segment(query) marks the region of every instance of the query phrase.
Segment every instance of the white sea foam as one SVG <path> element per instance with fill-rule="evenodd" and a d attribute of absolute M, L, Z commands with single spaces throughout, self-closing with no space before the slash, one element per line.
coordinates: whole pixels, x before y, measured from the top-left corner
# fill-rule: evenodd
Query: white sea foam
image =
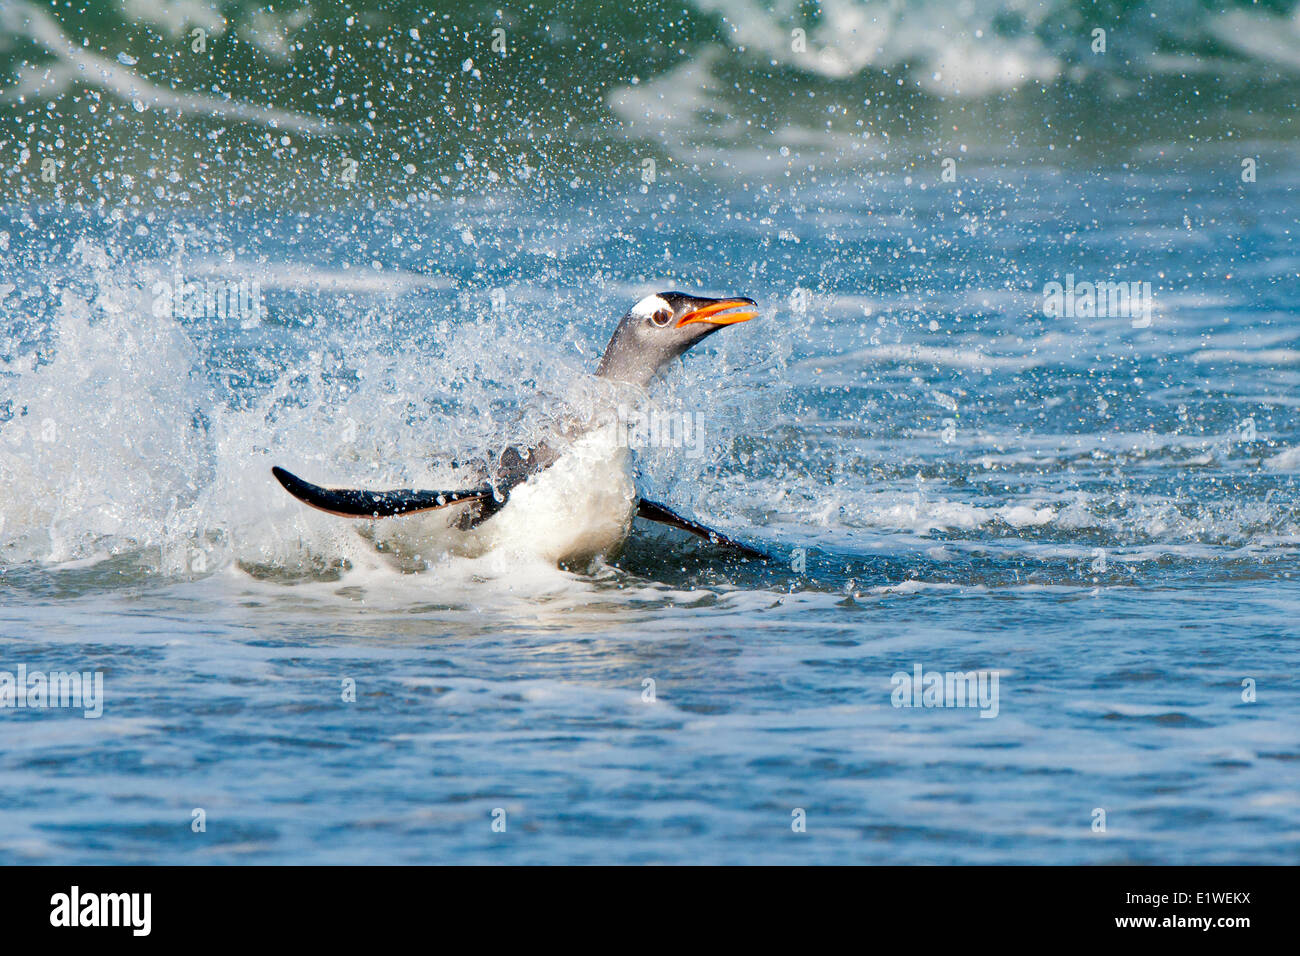
<path fill-rule="evenodd" d="M 901 362 L 970 369 L 1027 369 L 1042 364 L 1042 359 L 1035 355 L 992 355 L 978 349 L 898 343 L 874 346 L 837 356 L 803 360 L 799 365 L 804 368 L 811 367 L 833 368 L 869 364 L 875 362 Z"/>
<path fill-rule="evenodd" d="M 1235 10 L 1221 13 L 1209 19 L 1207 27 L 1217 41 L 1254 59 L 1276 64 L 1292 71 L 1300 71 L 1300 5 L 1296 5 L 1290 17 L 1279 16 L 1259 11 Z"/>
<path fill-rule="evenodd" d="M 1292 349 L 1268 349 L 1256 350 L 1234 349 L 1202 349 L 1193 354 L 1193 359 L 1198 362 L 1223 362 L 1268 365 L 1272 366 L 1300 364 L 1300 350 Z"/>
<path fill-rule="evenodd" d="M 381 566 L 385 564 L 355 532 L 357 525 L 306 509 L 283 493 L 269 474 L 270 464 L 287 464 L 317 479 L 355 480 L 363 486 L 423 485 L 437 487 L 454 477 L 430 459 L 440 446 L 453 454 L 485 445 L 492 433 L 492 421 L 450 417 L 408 428 L 369 427 L 369 423 L 401 423 L 411 399 L 410 386 L 434 390 L 474 368 L 475 331 L 467 328 L 452 347 L 457 357 L 432 369 L 418 367 L 420 356 L 357 348 L 343 355 L 361 383 L 350 395 L 340 396 L 327 382 L 330 358 L 324 349 L 304 349 L 299 359 L 287 360 L 261 394 L 229 406 L 203 371 L 199 350 L 176 318 L 155 314 L 151 286 L 170 266 L 116 262 L 102 246 L 80 239 L 73 249 L 73 269 L 84 281 L 64 288 L 53 317 L 48 361 L 35 361 L 29 353 L 0 368 L 0 394 L 17 412 L 0 426 L 0 479 L 6 490 L 0 545 L 6 563 L 29 561 L 58 565 L 124 552 L 144 554 L 160 572 L 203 575 L 231 562 L 291 569 L 321 568 L 339 564 Z M 335 276 L 293 266 L 287 270 L 299 288 L 338 289 Z M 91 295 L 77 291 L 91 278 Z M 564 377 L 557 365 L 549 378 Z"/>
<path fill-rule="evenodd" d="M 699 8 L 721 15 L 735 46 L 772 58 L 788 66 L 829 78 L 853 77 L 868 68 L 885 68 L 908 64 L 914 66 L 919 80 L 926 88 L 945 94 L 974 97 L 1011 89 L 1032 82 L 1050 82 L 1060 75 L 1062 64 L 1027 32 L 1017 37 L 1000 37 L 992 28 L 997 9 L 988 7 L 943 5 L 947 28 L 939 29 L 935 10 L 928 4 L 861 3 L 856 0 L 827 0 L 819 5 L 816 21 L 803 21 L 799 2 L 782 0 L 771 6 L 748 0 L 697 0 Z M 1020 12 L 1032 23 L 1050 12 L 1046 8 L 1020 7 Z M 804 30 L 804 42 L 797 48 L 792 35 L 794 27 Z M 961 22 L 951 22 L 955 13 Z"/>
<path fill-rule="evenodd" d="M 18 75 L 14 87 L 5 94 L 11 99 L 39 95 L 49 97 L 62 92 L 74 84 L 89 81 L 128 102 L 138 111 L 158 109 L 193 115 L 212 116 L 315 136 L 334 135 L 346 129 L 343 125 L 285 109 L 170 89 L 150 82 L 118 61 L 96 54 L 71 40 L 60 28 L 55 20 L 38 7 L 24 3 L 15 3 L 9 9 L 5 19 L 10 28 L 24 32 L 58 59 L 54 65 L 29 66 Z"/>

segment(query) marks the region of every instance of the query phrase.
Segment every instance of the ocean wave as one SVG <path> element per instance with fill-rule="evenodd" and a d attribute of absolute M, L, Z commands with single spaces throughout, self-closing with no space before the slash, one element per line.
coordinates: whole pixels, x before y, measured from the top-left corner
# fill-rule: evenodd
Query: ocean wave
<path fill-rule="evenodd" d="M 542 10 L 504 12 L 484 0 L 471 0 L 438 13 L 408 0 L 353 14 L 305 6 L 274 13 L 255 0 L 227 0 L 212 7 L 113 0 L 88 13 L 7 0 L 0 3 L 0 124 L 12 124 L 0 152 L 15 167 L 57 155 L 59 183 L 36 177 L 26 187 L 52 196 L 121 184 L 85 161 L 82 144 L 126 154 L 121 172 L 137 181 L 162 166 L 187 177 L 185 184 L 155 185 L 171 201 L 247 202 L 274 201 L 282 194 L 324 203 L 348 199 L 340 168 L 397 199 L 509 186 L 545 192 L 639 173 L 646 158 L 665 165 L 655 175 L 680 179 L 717 169 L 774 179 L 811 164 L 861 169 L 891 157 L 925 157 L 956 133 L 969 160 L 996 161 L 1013 149 L 1059 149 L 1068 140 L 1106 142 L 1113 126 L 1160 151 L 1178 123 L 1228 123 L 1238 103 L 1279 122 L 1257 124 L 1257 136 L 1295 138 L 1291 107 L 1300 70 L 1294 49 L 1300 19 L 1294 2 L 1182 10 L 1164 0 L 1113 4 L 1103 11 L 1082 0 L 974 0 L 970 3 L 833 0 L 810 6 L 790 0 L 695 0 L 670 17 L 652 0 L 636 0 L 613 11 L 605 0 L 584 0 L 553 16 Z M 209 194 L 190 163 L 162 162 L 159 156 L 192 156 L 195 139 L 259 172 Z M 60 119 L 60 136 L 36 136 L 34 123 L 47 111 Z M 966 103 L 1005 99 L 1005 114 L 968 113 Z M 24 195 L 16 183 L 0 188 L 0 202 Z M 136 157 L 130 147 L 153 143 L 154 158 Z M 1107 31 L 1107 50 L 1094 52 L 1096 30 Z M 191 51 L 194 30 L 206 36 L 204 52 Z"/>

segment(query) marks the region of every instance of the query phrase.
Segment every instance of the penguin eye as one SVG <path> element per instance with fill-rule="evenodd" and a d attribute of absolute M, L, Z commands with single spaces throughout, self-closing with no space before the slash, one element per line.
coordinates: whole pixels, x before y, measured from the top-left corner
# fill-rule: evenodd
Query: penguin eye
<path fill-rule="evenodd" d="M 657 327 L 663 327 L 668 324 L 672 317 L 672 312 L 667 309 L 660 309 L 651 315 L 650 319 L 651 323 Z"/>

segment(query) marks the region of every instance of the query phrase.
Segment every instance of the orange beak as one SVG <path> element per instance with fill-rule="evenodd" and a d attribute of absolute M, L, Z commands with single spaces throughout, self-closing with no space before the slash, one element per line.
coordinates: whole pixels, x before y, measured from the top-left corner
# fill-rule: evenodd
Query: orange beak
<path fill-rule="evenodd" d="M 750 298 L 733 298 L 720 300 L 686 314 L 677 323 L 678 328 L 697 322 L 706 322 L 717 325 L 728 325 L 747 321 L 757 316 L 756 303 Z M 734 309 L 739 311 L 727 311 Z"/>

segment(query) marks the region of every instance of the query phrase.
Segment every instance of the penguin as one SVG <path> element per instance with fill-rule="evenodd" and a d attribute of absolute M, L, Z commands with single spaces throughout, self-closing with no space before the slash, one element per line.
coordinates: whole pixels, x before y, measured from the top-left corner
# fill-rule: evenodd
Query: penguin
<path fill-rule="evenodd" d="M 455 513 L 446 524 L 454 539 L 449 551 L 475 557 L 499 548 L 524 549 L 564 567 L 615 556 L 628 537 L 634 515 L 683 530 L 750 559 L 768 559 L 766 554 L 639 495 L 634 484 L 628 444 L 615 433 L 612 406 L 582 423 L 556 422 L 547 438 L 528 448 L 509 447 L 502 452 L 492 474 L 480 473 L 475 484 L 453 490 L 398 489 L 383 491 L 321 487 L 276 466 L 271 473 L 289 494 L 311 507 L 342 517 L 372 519 L 407 516 L 452 508 Z M 701 341 L 725 327 L 749 321 L 758 314 L 756 301 L 747 297 L 707 298 L 670 290 L 642 298 L 620 319 L 594 375 L 617 385 L 647 390 L 665 367 Z"/>

